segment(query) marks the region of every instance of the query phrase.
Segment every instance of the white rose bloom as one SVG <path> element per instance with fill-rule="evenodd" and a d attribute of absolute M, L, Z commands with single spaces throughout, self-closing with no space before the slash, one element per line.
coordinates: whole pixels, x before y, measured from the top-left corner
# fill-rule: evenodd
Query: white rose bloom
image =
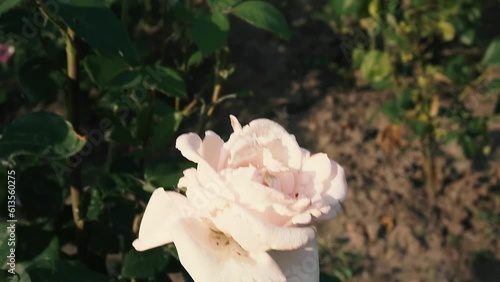
<path fill-rule="evenodd" d="M 186 169 L 177 186 L 187 188 L 186 197 L 174 192 L 165 192 L 161 187 L 154 192 L 147 206 L 140 228 L 139 237 L 132 245 L 140 251 L 174 242 L 181 262 L 196 282 L 248 281 L 269 282 L 286 281 L 319 282 L 319 270 L 315 230 L 310 224 L 314 219 L 332 219 L 341 208 L 340 203 L 345 198 L 347 187 L 343 168 L 324 153 L 312 154 L 300 147 L 293 136 L 277 123 L 266 119 L 254 120 L 243 128 L 235 117 L 231 115 L 231 122 L 234 132 L 226 143 L 215 132 L 207 131 L 202 141 L 198 135 L 191 133 L 182 135 L 177 139 L 176 146 L 187 159 L 197 163 L 197 168 Z"/>

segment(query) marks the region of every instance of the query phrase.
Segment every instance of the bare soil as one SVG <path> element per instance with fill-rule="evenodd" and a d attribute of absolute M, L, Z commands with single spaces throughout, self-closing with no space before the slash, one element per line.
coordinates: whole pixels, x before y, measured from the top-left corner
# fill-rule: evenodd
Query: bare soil
<path fill-rule="evenodd" d="M 345 167 L 349 189 L 343 212 L 335 220 L 318 225 L 322 272 L 330 275 L 333 281 L 500 281 L 500 153 L 498 149 L 500 126 L 499 120 L 489 123 L 492 140 L 492 153 L 488 156 L 480 156 L 474 160 L 466 160 L 456 142 L 440 147 L 437 159 L 440 190 L 433 201 L 428 201 L 423 183 L 421 148 L 403 128 L 401 132 L 402 138 L 385 138 L 389 122 L 382 116 L 377 116 L 371 123 L 367 122 L 379 106 L 395 93 L 344 87 L 351 82 L 342 80 L 338 74 L 339 67 L 347 63 L 339 47 L 342 41 L 323 23 L 311 19 L 313 11 L 320 5 L 303 0 L 275 2 L 286 13 L 292 28 L 293 37 L 290 43 L 279 41 L 266 32 L 258 31 L 236 20 L 232 21 L 233 28 L 230 37 L 234 61 L 238 67 L 235 74 L 224 86 L 224 92 L 230 93 L 236 90 L 253 89 L 256 97 L 252 99 L 229 102 L 217 110 L 217 118 L 207 127 L 221 130 L 228 129 L 227 114 L 236 114 L 243 123 L 258 117 L 273 118 L 295 135 L 301 145 L 315 151 L 325 152 Z M 473 106 L 477 113 L 491 112 L 491 101 L 481 101 Z"/>

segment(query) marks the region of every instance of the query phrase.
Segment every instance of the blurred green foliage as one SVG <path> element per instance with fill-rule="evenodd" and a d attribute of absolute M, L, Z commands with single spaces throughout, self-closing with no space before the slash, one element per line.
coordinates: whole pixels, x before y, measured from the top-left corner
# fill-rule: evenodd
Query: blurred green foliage
<path fill-rule="evenodd" d="M 1 92 L 2 122 L 0 144 L 0 157 L 4 172 L 14 170 L 17 209 L 14 214 L 7 213 L 7 191 L 2 189 L 2 218 L 16 219 L 16 277 L 2 271 L 2 281 L 108 281 L 104 273 L 123 280 L 137 279 L 167 281 L 166 271 L 181 271 L 175 250 L 170 245 L 139 253 L 132 248 L 131 242 L 136 238 L 141 215 L 152 191 L 158 187 L 174 190 L 183 170 L 193 165 L 179 160 L 173 149 L 173 143 L 182 124 L 196 125 L 200 134 L 217 105 L 227 100 L 247 96 L 249 88 L 233 93 L 223 93 L 222 84 L 235 70 L 228 45 L 232 17 L 275 34 L 278 38 L 289 40 L 291 36 L 286 19 L 277 8 L 265 1 L 214 0 L 208 1 L 176 0 L 155 1 L 53 0 L 7 0 L 0 3 L 0 44 L 16 48 L 12 57 L 3 57 L 0 66 L 0 76 L 6 86 L 16 82 L 20 87 L 7 87 Z M 121 262 L 109 273 L 105 264 L 108 254 L 121 255 Z M 1 233 L 0 246 L 3 255 L 9 251 L 8 233 Z"/>
<path fill-rule="evenodd" d="M 468 158 L 473 158 L 479 150 L 482 154 L 489 154 L 490 148 L 487 126 L 488 118 L 474 115 L 474 111 L 478 112 L 479 101 L 498 87 L 500 54 L 500 38 L 481 38 L 479 31 L 482 15 L 482 1 L 465 0 L 457 1 L 440 0 L 436 1 L 417 0 L 409 1 L 392 0 L 388 1 L 372 0 L 362 1 L 340 0 L 331 0 L 316 17 L 328 23 L 334 31 L 342 36 L 341 50 L 352 67 L 352 76 L 357 74 L 362 84 L 366 84 L 376 89 L 386 89 L 394 93 L 394 98 L 387 101 L 378 111 L 388 117 L 391 122 L 410 129 L 414 136 L 421 141 L 425 160 L 424 167 L 429 194 L 437 193 L 435 174 L 434 158 L 439 150 L 439 144 L 444 144 L 456 139 L 463 149 L 464 155 Z"/>

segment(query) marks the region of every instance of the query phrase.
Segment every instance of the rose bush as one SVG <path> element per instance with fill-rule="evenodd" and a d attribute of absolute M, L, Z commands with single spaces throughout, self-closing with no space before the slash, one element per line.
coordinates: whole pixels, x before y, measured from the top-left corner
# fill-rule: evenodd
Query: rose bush
<path fill-rule="evenodd" d="M 310 225 L 313 220 L 333 218 L 340 209 L 340 203 L 345 197 L 347 187 L 343 168 L 324 153 L 312 154 L 299 146 L 293 136 L 277 123 L 266 119 L 254 120 L 243 128 L 235 117 L 231 115 L 231 123 L 234 131 L 226 143 L 215 132 L 207 131 L 203 140 L 194 133 L 183 134 L 177 139 L 176 146 L 185 158 L 197 163 L 197 167 L 187 169 L 177 185 L 186 189 L 186 196 L 173 192 L 165 192 L 161 187 L 154 192 L 147 206 L 140 228 L 139 237 L 132 245 L 139 251 L 174 242 L 181 262 L 195 281 L 319 281 L 319 273 L 315 229 Z"/>

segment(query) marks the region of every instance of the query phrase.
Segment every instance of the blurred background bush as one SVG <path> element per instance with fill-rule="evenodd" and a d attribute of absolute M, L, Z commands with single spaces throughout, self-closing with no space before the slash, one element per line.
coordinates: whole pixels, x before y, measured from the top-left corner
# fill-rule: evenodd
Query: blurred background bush
<path fill-rule="evenodd" d="M 228 115 L 233 113 L 244 122 L 261 117 L 274 119 L 296 135 L 300 145 L 326 153 L 345 167 L 350 189 L 343 213 L 335 220 L 319 225 L 322 281 L 500 281 L 500 224 L 499 115 L 500 67 L 500 0 L 443 0 L 285 0 L 281 1 L 227 0 L 1 0 L 0 5 L 0 156 L 5 189 L 0 189 L 2 229 L 7 229 L 9 219 L 16 219 L 16 276 L 3 271 L 1 281 L 172 281 L 185 274 L 172 245 L 139 253 L 130 244 L 136 237 L 142 213 L 152 190 L 158 187 L 174 190 L 183 170 L 191 166 L 173 147 L 176 137 L 182 132 L 215 129 L 226 137 L 230 135 Z M 0 232 L 1 263 L 8 269 L 8 232 Z M 16 185 L 16 209 L 8 201 L 9 175 Z"/>

